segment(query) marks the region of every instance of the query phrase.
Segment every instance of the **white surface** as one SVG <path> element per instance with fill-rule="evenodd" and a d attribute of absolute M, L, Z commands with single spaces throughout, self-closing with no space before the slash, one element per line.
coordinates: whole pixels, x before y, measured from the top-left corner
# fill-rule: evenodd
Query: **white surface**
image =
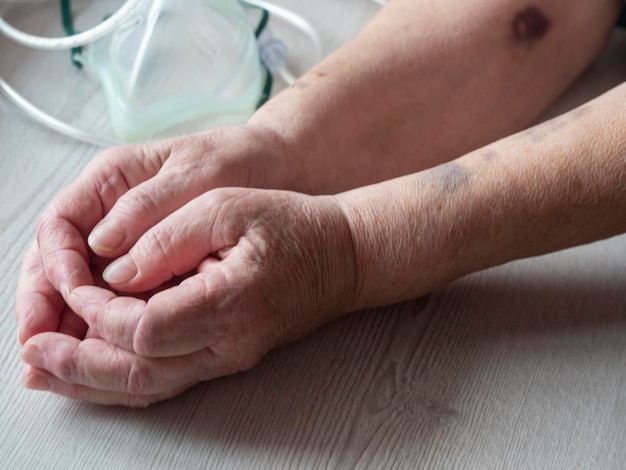
<path fill-rule="evenodd" d="M 547 256 L 517 262 L 464 278 L 424 299 L 379 310 L 355 314 L 326 327 L 302 341 L 270 354 L 261 364 L 249 372 L 203 384 L 177 398 L 144 410 L 99 407 L 22 389 L 13 307 L 20 257 L 33 236 L 37 217 L 56 192 L 73 178 L 94 154 L 94 149 L 43 130 L 0 99 L 0 294 L 0 358 L 3 367 L 0 385 L 0 467 L 64 469 L 175 468 L 591 468 L 626 469 L 626 240 L 624 236 Z M 43 102 L 48 109 L 67 116 L 78 107 L 71 93 L 78 81 L 67 76 L 68 57 L 57 58 L 56 67 L 43 68 L 34 61 L 21 60 L 21 49 L 0 39 L 0 73 Z M 376 8 L 361 0 L 307 2 L 283 0 L 308 17 L 320 28 L 327 50 L 337 47 L 358 29 Z M 585 100 L 626 78 L 626 33 L 616 33 L 607 52 L 552 110 L 552 114 Z"/>

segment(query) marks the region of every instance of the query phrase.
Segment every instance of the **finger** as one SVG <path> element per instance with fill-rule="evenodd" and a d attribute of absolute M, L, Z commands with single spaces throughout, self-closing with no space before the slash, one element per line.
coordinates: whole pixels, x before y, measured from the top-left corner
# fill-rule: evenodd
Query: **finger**
<path fill-rule="evenodd" d="M 72 291 L 64 293 L 67 304 L 89 325 L 90 336 L 98 336 L 112 344 L 130 351 L 135 351 L 134 342 L 134 336 L 143 317 L 147 314 L 146 301 L 137 298 L 120 296 L 106 289 L 93 286 L 79 286 Z"/>
<path fill-rule="evenodd" d="M 246 203 L 239 204 L 237 212 L 227 213 L 232 199 L 236 199 L 241 196 L 237 190 L 222 190 L 210 192 L 193 200 L 149 230 L 140 238 L 127 254 L 113 262 L 103 273 L 103 279 L 116 289 L 128 292 L 140 292 L 154 288 L 175 276 L 183 274 L 193 269 L 208 255 L 235 245 L 243 234 L 250 219 L 243 212 L 247 210 Z"/>
<path fill-rule="evenodd" d="M 156 294 L 147 301 L 128 297 L 118 297 L 105 289 L 89 286 L 81 286 L 67 296 L 68 302 L 77 313 L 81 315 L 98 336 L 119 347 L 145 357 L 169 357 L 189 355 L 208 347 L 225 360 L 217 375 L 222 375 L 248 369 L 256 363 L 272 344 L 264 335 L 261 323 L 268 321 L 262 317 L 254 321 L 241 315 L 239 284 L 229 285 L 227 278 L 238 274 L 224 274 L 229 269 L 215 264 L 213 269 L 194 275 L 176 286 Z M 246 334 L 251 330 L 256 331 L 252 342 Z M 261 344 L 266 345 L 266 349 L 256 347 Z M 233 330 L 238 336 L 233 338 Z"/>
<path fill-rule="evenodd" d="M 161 358 L 146 358 L 115 346 L 102 339 L 91 339 L 81 340 L 57 333 L 44 333 L 30 339 L 22 348 L 21 357 L 26 364 L 48 372 L 64 382 L 100 390 L 135 395 L 157 395 L 182 388 L 187 388 L 203 380 L 209 379 L 220 373 L 219 365 L 211 351 L 206 349 L 184 356 Z"/>
<path fill-rule="evenodd" d="M 89 258 L 85 243 L 79 230 L 71 222 L 55 213 L 46 211 L 40 220 L 37 238 L 40 249 L 42 262 L 46 276 L 56 290 L 61 290 L 65 287 L 70 288 L 85 284 L 93 284 L 93 277 L 89 265 Z"/>
<path fill-rule="evenodd" d="M 136 395 L 120 392 L 107 391 L 76 384 L 69 383 L 62 380 L 47 371 L 30 366 L 27 367 L 22 376 L 22 382 L 24 387 L 28 389 L 42 391 L 48 391 L 71 398 L 89 402 L 101 405 L 121 405 L 136 408 L 143 408 L 160 401 L 166 400 L 175 396 L 185 391 L 188 387 L 187 385 L 158 394 Z"/>
<path fill-rule="evenodd" d="M 63 317 L 68 326 L 65 330 L 70 334 L 79 334 L 79 330 L 74 323 L 80 323 L 80 318 L 72 318 L 73 313 L 65 310 L 65 303 L 61 295 L 54 288 L 46 277 L 42 263 L 37 243 L 33 242 L 25 254 L 23 259 L 18 282 L 16 297 L 15 315 L 18 325 L 18 340 L 22 345 L 31 337 L 39 333 L 50 331 L 57 331 Z"/>
<path fill-rule="evenodd" d="M 158 174 L 122 195 L 109 212 L 90 234 L 88 241 L 92 250 L 102 256 L 115 257 L 127 252 L 140 237 L 151 227 L 202 193 L 219 186 L 242 186 L 248 183 L 251 169 L 245 162 L 251 152 L 246 147 L 252 139 L 249 129 L 239 128 L 229 128 L 167 141 L 170 157 Z"/>
<path fill-rule="evenodd" d="M 217 269 L 210 273 L 197 274 L 178 285 L 154 295 L 147 301 L 131 297 L 120 297 L 105 289 L 91 286 L 82 286 L 75 289 L 65 297 L 68 303 L 87 323 L 96 334 L 110 343 L 124 349 L 146 357 L 161 357 L 182 356 L 194 353 L 218 341 L 224 334 L 223 317 L 218 313 L 231 307 L 229 300 L 233 297 L 226 294 L 225 280 L 221 272 Z"/>
<path fill-rule="evenodd" d="M 149 178 L 155 174 L 166 156 L 148 146 L 127 146 L 106 151 L 89 164 L 77 179 L 57 196 L 42 216 L 38 228 L 38 240 L 43 264 L 48 279 L 58 291 L 64 283 L 70 288 L 93 282 L 88 263 L 88 254 L 85 240 L 89 232 L 124 193 L 130 188 Z"/>
<path fill-rule="evenodd" d="M 244 351 L 239 339 L 246 341 L 247 329 L 255 329 L 255 324 L 251 321 L 240 328 L 241 313 L 237 301 L 241 297 L 238 293 L 240 283 L 230 286 L 221 266 L 207 272 L 197 274 L 185 280 L 179 285 L 156 294 L 147 304 L 145 313 L 134 331 L 133 344 L 134 350 L 145 356 L 154 357 L 164 357 L 189 354 L 202 348 L 210 348 L 218 352 L 228 360 L 232 371 L 245 370 L 254 364 L 259 357 L 256 351 Z M 231 330 L 236 330 L 239 336 L 232 337 Z M 257 338 L 262 341 L 261 327 Z M 224 346 L 230 350 L 224 351 Z"/>

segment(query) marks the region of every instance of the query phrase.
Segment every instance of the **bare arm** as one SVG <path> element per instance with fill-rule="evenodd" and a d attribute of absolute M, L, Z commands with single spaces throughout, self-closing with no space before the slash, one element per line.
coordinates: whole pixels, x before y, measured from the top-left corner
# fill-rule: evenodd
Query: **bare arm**
<path fill-rule="evenodd" d="M 340 49 L 307 74 L 294 86 L 273 99 L 253 116 L 250 123 L 272 129 L 287 147 L 270 171 L 278 176 L 279 187 L 314 193 L 331 193 L 418 171 L 452 159 L 527 126 L 588 66 L 606 42 L 622 3 L 618 0 L 604 0 L 600 2 L 553 0 L 535 3 L 519 0 L 424 1 L 392 0 L 355 40 Z"/>
<path fill-rule="evenodd" d="M 536 255 L 612 236 L 626 231 L 626 136 L 623 131 L 626 126 L 626 83 L 595 100 L 562 116 L 473 152 L 455 161 L 430 170 L 346 193 L 338 196 L 348 215 L 352 228 L 359 269 L 359 286 L 354 309 L 400 301 L 420 295 L 464 274 L 519 258 Z"/>
<path fill-rule="evenodd" d="M 251 367 L 270 349 L 304 335 L 320 325 L 351 310 L 389 303 L 423 294 L 463 274 L 511 260 L 614 235 L 626 230 L 626 139 L 622 131 L 626 122 L 626 84 L 586 106 L 521 134 L 515 135 L 437 168 L 334 196 L 308 196 L 292 192 L 235 188 L 211 190 L 168 217 L 143 236 L 120 262 L 135 270 L 132 278 L 115 285 L 124 291 L 135 291 L 158 285 L 171 274 L 197 266 L 197 274 L 145 301 L 87 285 L 65 292 L 65 301 L 98 335 L 88 338 L 46 331 L 25 341 L 21 358 L 30 365 L 24 372 L 25 386 L 101 403 L 143 406 L 175 395 L 197 382 Z"/>

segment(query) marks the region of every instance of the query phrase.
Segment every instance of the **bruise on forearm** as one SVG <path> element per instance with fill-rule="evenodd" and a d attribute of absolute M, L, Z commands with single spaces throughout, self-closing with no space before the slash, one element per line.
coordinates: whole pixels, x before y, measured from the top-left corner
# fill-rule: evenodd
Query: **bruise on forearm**
<path fill-rule="evenodd" d="M 272 128 L 286 142 L 284 187 L 312 193 L 333 193 L 434 167 L 529 125 L 584 69 L 600 50 L 613 26 L 617 6 L 606 1 L 589 3 L 583 0 L 513 0 L 509 1 L 473 0 L 460 4 L 452 0 L 429 2 L 410 0 L 394 0 L 375 17 L 354 40 L 339 49 L 286 90 L 261 108 L 252 120 Z M 577 54 L 562 54 L 566 47 L 576 50 Z"/>
<path fill-rule="evenodd" d="M 421 295 L 465 274 L 520 258 L 538 255 L 626 232 L 626 154 L 626 88 L 625 84 L 586 105 L 526 131 L 498 141 L 452 162 L 426 171 L 351 192 L 341 198 L 350 217 L 360 269 L 363 276 L 361 296 L 356 306 L 361 308 L 399 301 Z"/>
<path fill-rule="evenodd" d="M 474 265 L 477 269 L 522 257 L 532 256 L 616 235 L 626 230 L 626 140 L 622 130 L 626 122 L 626 109 L 622 103 L 626 97 L 626 85 L 622 85 L 590 103 L 508 138 L 490 145 L 461 159 L 461 163 L 477 175 L 463 196 L 455 200 L 462 206 L 459 211 L 473 213 L 463 222 L 471 227 L 467 233 L 477 233 L 481 236 L 473 242 L 477 247 L 484 265 Z"/>
<path fill-rule="evenodd" d="M 456 161 L 453 161 L 436 167 L 431 170 L 426 172 L 428 182 L 435 187 L 441 190 L 445 194 L 451 194 L 456 192 L 467 186 L 472 175 L 471 171 L 466 168 Z"/>
<path fill-rule="evenodd" d="M 515 41 L 519 43 L 533 43 L 542 39 L 548 32 L 552 25 L 552 20 L 546 16 L 540 8 L 534 5 L 530 5 L 516 12 L 511 21 L 511 28 Z"/>
<path fill-rule="evenodd" d="M 567 132 L 569 128 L 594 109 L 592 104 L 587 103 L 565 114 L 555 117 L 551 119 L 517 134 L 517 138 L 538 145 L 555 134 L 561 132 Z"/>

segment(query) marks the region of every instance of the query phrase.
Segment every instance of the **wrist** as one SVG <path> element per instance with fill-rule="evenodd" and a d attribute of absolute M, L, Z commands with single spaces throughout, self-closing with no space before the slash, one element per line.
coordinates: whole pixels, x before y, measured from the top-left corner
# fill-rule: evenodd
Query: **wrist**
<path fill-rule="evenodd" d="M 357 280 L 352 310 L 358 310 L 400 302 L 423 295 L 466 273 L 472 256 L 472 246 L 463 234 L 467 232 L 466 221 L 444 215 L 449 210 L 437 195 L 437 189 L 425 172 L 358 189 L 337 195 L 337 200 L 345 215 L 350 231 L 355 254 Z"/>
<path fill-rule="evenodd" d="M 521 258 L 539 255 L 623 233 L 626 227 L 623 211 L 626 203 L 624 158 L 625 141 L 620 134 L 624 113 L 620 113 L 626 87 L 622 85 L 582 107 L 524 132 L 501 140 L 449 163 L 426 171 L 341 194 L 337 198 L 346 215 L 354 242 L 359 286 L 354 308 L 359 309 L 406 300 L 424 294 L 466 274 Z"/>
<path fill-rule="evenodd" d="M 317 202 L 315 212 L 318 217 L 313 217 L 308 220 L 316 220 L 317 229 L 310 232 L 318 232 L 321 241 L 318 246 L 322 246 L 320 251 L 312 258 L 321 269 L 317 278 L 320 282 L 316 289 L 319 297 L 318 301 L 322 307 L 316 310 L 326 312 L 326 321 L 354 311 L 359 290 L 359 276 L 354 241 L 350 224 L 343 207 L 338 201 L 336 196 L 316 196 L 313 200 Z"/>
<path fill-rule="evenodd" d="M 228 132 L 235 131 L 235 135 L 229 135 L 229 139 L 223 142 L 217 139 L 225 154 L 219 161 L 220 167 L 215 170 L 228 175 L 238 175 L 236 183 L 231 186 L 241 186 L 253 188 L 276 189 L 297 189 L 290 186 L 292 178 L 289 167 L 286 163 L 290 152 L 288 144 L 280 133 L 270 126 L 252 122 L 236 128 L 224 128 L 216 132 Z M 229 140 L 232 144 L 228 145 Z"/>

